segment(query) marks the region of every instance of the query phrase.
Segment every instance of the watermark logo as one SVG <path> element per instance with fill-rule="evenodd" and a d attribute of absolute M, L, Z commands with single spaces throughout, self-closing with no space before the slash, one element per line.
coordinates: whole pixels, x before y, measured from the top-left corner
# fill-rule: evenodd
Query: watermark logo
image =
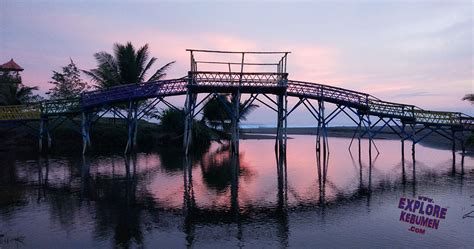
<path fill-rule="evenodd" d="M 412 226 L 407 230 L 420 234 L 426 234 L 426 228 L 436 230 L 439 228 L 441 220 L 444 220 L 446 217 L 448 209 L 434 203 L 433 199 L 419 195 L 417 199 L 413 199 L 402 197 L 400 199 L 398 207 L 401 211 L 399 221 L 411 224 Z"/>
<path fill-rule="evenodd" d="M 462 218 L 464 219 L 467 218 L 474 218 L 474 210 L 473 210 L 469 212 L 468 212 L 465 214 L 464 214 Z M 474 195 L 472 195 L 471 198 L 474 198 Z M 471 207 L 474 207 L 474 204 L 472 204 Z"/>

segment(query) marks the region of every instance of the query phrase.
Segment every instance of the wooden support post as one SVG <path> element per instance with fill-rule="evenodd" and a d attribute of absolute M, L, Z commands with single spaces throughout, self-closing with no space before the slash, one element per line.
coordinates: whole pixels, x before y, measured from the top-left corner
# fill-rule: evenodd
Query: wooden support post
<path fill-rule="evenodd" d="M 370 116 L 371 115 L 367 114 L 367 132 L 369 139 L 369 169 L 370 171 L 372 160 L 372 138 L 373 138 L 371 130 L 371 123 Z"/>
<path fill-rule="evenodd" d="M 238 92 L 233 93 L 232 96 L 232 120 L 231 149 L 233 154 L 238 155 L 239 151 L 239 136 L 240 128 L 239 130 L 240 103 L 240 99 L 241 95 L 239 90 L 236 91 Z"/>
<path fill-rule="evenodd" d="M 49 121 L 50 120 L 46 119 L 46 134 L 47 140 L 48 150 L 51 149 L 52 143 L 51 133 L 50 130 Z"/>
<path fill-rule="evenodd" d="M 464 172 L 464 166 L 465 150 L 465 145 L 464 136 L 464 132 L 462 129 L 461 134 L 461 150 L 462 148 L 461 157 L 461 173 L 463 176 Z"/>
<path fill-rule="evenodd" d="M 131 152 L 133 145 L 132 146 L 133 140 L 133 130 L 134 132 L 133 123 L 133 102 L 131 101 L 130 100 L 127 115 L 127 143 L 125 149 L 124 154 L 129 154 L 127 153 Z"/>
<path fill-rule="evenodd" d="M 415 153 L 416 137 L 416 126 L 414 123 L 410 125 L 412 134 L 411 136 L 412 144 L 412 157 L 415 158 Z"/>
<path fill-rule="evenodd" d="M 321 159 L 320 150 L 316 150 L 316 158 L 318 178 L 319 186 L 323 185 L 322 184 L 322 176 Z M 321 191 L 321 188 L 320 189 Z"/>
<path fill-rule="evenodd" d="M 192 141 L 192 127 L 194 112 L 197 95 L 193 93 L 188 90 L 188 91 L 185 104 L 185 124 L 183 138 L 183 147 L 185 154 L 185 155 L 189 155 L 189 152 Z"/>
<path fill-rule="evenodd" d="M 43 150 L 43 144 L 44 128 L 44 122 L 45 122 L 43 118 L 40 119 L 39 137 L 39 152 L 42 152 Z"/>
<path fill-rule="evenodd" d="M 362 128 L 363 116 L 360 114 L 358 114 L 359 118 L 358 129 L 358 138 L 357 136 L 358 142 L 358 151 L 359 161 L 361 161 L 361 136 Z"/>
<path fill-rule="evenodd" d="M 455 173 L 456 156 L 455 152 L 456 148 L 456 141 L 455 132 L 454 128 L 451 128 L 452 142 L 452 148 L 453 164 L 452 166 L 453 174 Z"/>
<path fill-rule="evenodd" d="M 321 114 L 322 113 L 318 112 L 317 122 L 316 137 L 316 151 L 318 154 L 321 150 L 321 123 L 322 117 L 321 119 Z M 318 108 L 319 106 L 319 100 L 318 102 Z"/>
<path fill-rule="evenodd" d="M 413 185 L 412 183 L 413 191 L 413 197 L 417 196 L 416 195 L 416 155 L 415 151 L 416 139 L 416 127 L 415 123 L 411 124 L 410 123 L 411 128 L 412 136 L 411 134 L 412 144 L 412 163 Z"/>
<path fill-rule="evenodd" d="M 138 126 L 138 101 L 135 101 L 134 106 L 134 127 L 133 138 L 132 149 L 136 148 L 137 144 L 137 140 Z"/>
<path fill-rule="evenodd" d="M 88 122 L 89 124 L 88 117 L 89 115 L 84 112 L 82 112 L 81 117 L 82 115 L 81 122 L 81 129 L 83 140 L 83 147 L 82 154 L 85 154 L 88 145 L 90 140 L 89 135 L 89 127 Z"/>
<path fill-rule="evenodd" d="M 283 131 L 284 139 L 284 143 L 285 159 L 286 157 L 287 142 L 288 140 L 287 134 L 288 118 L 287 119 L 288 112 L 288 105 L 287 94 L 285 90 L 284 101 L 284 124 Z M 285 169 L 286 167 L 286 162 L 285 164 Z"/>
<path fill-rule="evenodd" d="M 323 162 L 322 166 L 323 176 L 322 175 L 323 181 L 323 185 L 327 175 L 326 159 L 329 152 L 328 145 L 327 131 L 325 115 L 325 110 L 324 101 L 320 100 L 322 101 L 318 101 L 318 108 L 319 118 L 320 122 L 318 122 L 318 129 L 320 129 L 320 131 L 318 131 L 318 134 L 319 138 L 322 134 L 323 144 L 322 152 L 323 154 Z"/>
<path fill-rule="evenodd" d="M 401 147 L 402 155 L 404 155 L 404 147 L 405 135 L 404 137 L 405 131 L 405 125 L 406 127 L 405 123 L 402 123 L 401 134 Z"/>
<path fill-rule="evenodd" d="M 402 166 L 402 181 L 404 184 L 406 179 L 405 176 L 405 148 L 404 144 L 405 138 L 405 123 L 402 123 L 401 134 L 401 150 L 402 162 L 401 160 Z"/>
<path fill-rule="evenodd" d="M 286 127 L 287 123 L 286 118 L 286 95 L 281 94 L 277 96 L 277 134 L 275 144 L 275 152 L 276 152 L 278 156 L 283 156 L 284 153 L 285 155 L 286 145 Z"/>
<path fill-rule="evenodd" d="M 138 113 L 138 102 L 136 101 L 130 101 L 129 104 L 129 108 L 127 117 L 128 131 L 128 135 L 127 144 L 125 150 L 125 154 L 129 153 L 135 149 L 136 147 L 137 133 Z"/>

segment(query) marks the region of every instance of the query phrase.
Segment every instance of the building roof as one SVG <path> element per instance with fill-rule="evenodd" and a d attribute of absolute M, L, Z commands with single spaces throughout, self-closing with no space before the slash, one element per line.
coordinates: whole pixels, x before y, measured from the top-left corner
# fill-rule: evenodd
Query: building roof
<path fill-rule="evenodd" d="M 21 67 L 15 62 L 14 62 L 12 58 L 11 60 L 1 65 L 0 66 L 0 70 L 3 71 L 21 71 L 25 70 Z"/>

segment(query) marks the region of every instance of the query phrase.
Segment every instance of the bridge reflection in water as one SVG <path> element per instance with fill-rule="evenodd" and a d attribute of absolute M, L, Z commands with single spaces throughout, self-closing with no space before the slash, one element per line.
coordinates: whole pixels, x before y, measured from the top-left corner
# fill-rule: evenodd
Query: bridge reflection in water
<path fill-rule="evenodd" d="M 185 235 L 187 246 L 196 245 L 197 229 L 207 225 L 230 225 L 235 238 L 241 243 L 247 238 L 243 226 L 262 222 L 266 229 L 275 229 L 280 246 L 285 247 L 289 244 L 289 216 L 298 212 L 314 211 L 320 213 L 323 224 L 328 206 L 364 198 L 369 211 L 374 191 L 383 191 L 383 186 L 373 186 L 373 173 L 379 170 L 374 165 L 380 153 L 374 138 L 385 128 L 389 129 L 401 139 L 401 162 L 393 170 L 400 170 L 400 179 L 404 194 L 411 181 L 411 194 L 415 197 L 417 190 L 416 168 L 427 167 L 415 159 L 415 145 L 433 132 L 453 142 L 452 176 L 456 176 L 455 142 L 460 140 L 462 147 L 461 174 L 464 174 L 464 134 L 471 131 L 474 119 L 460 113 L 426 111 L 410 105 L 386 102 L 367 94 L 325 85 L 287 79 L 286 66 L 287 53 L 275 53 L 284 55 L 274 64 L 246 62 L 245 58 L 266 53 L 210 51 L 240 56 L 243 61 L 238 63 L 196 60 L 195 54 L 210 52 L 191 50 L 191 69 L 185 78 L 148 83 L 134 84 L 84 93 L 80 99 L 47 101 L 32 106 L 0 107 L 0 119 L 8 123 L 14 122 L 14 128 L 18 124 L 38 123 L 40 147 L 45 140 L 51 143 L 50 131 L 67 120 L 75 122 L 74 116 L 79 116 L 84 153 L 90 146 L 89 128 L 96 120 L 108 113 L 112 113 L 128 121 L 128 135 L 125 158 L 111 156 L 111 162 L 95 168 L 91 174 L 90 155 L 84 155 L 76 169 L 69 168 L 69 179 L 62 179 L 59 167 L 52 167 L 48 156 L 37 159 L 38 170 L 37 181 L 33 186 L 37 191 L 37 202 L 50 202 L 52 212 L 66 228 L 71 225 L 69 221 L 85 216 L 82 204 L 94 210 L 93 235 L 98 238 L 112 237 L 115 245 L 127 247 L 133 244 L 145 244 L 145 232 L 177 226 Z M 275 203 L 267 200 L 265 186 L 254 186 L 260 194 L 249 199 L 265 199 L 256 205 L 243 201 L 248 189 L 241 186 L 252 176 L 252 168 L 245 163 L 245 156 L 240 152 L 239 137 L 240 102 L 246 108 L 256 101 L 277 113 L 276 125 L 277 131 L 274 147 L 275 162 L 271 169 L 275 172 L 276 190 Z M 167 152 L 160 154 L 160 167 L 142 166 L 132 149 L 136 143 L 137 121 L 159 103 L 177 109 L 165 98 L 178 95 L 186 95 L 184 148 L 176 153 Z M 288 157 L 300 154 L 291 150 L 286 129 L 288 117 L 299 107 L 304 107 L 314 119 L 317 125 L 314 154 L 316 161 L 307 173 L 312 184 L 307 198 L 294 189 L 300 179 L 292 180 L 288 178 L 289 170 L 300 169 L 287 167 Z M 232 138 L 229 144 L 211 150 L 203 155 L 194 156 L 190 133 L 193 119 L 210 99 L 219 98 L 220 93 L 232 93 L 232 106 L 224 106 L 232 118 Z M 342 150 L 330 150 L 327 129 L 331 121 L 338 115 L 345 115 L 357 125 L 349 145 L 349 152 L 359 177 L 359 185 L 353 193 L 345 194 L 328 176 L 330 161 L 337 159 L 334 155 Z M 198 64 L 229 65 L 228 72 L 198 70 Z M 411 140 L 411 176 L 405 161 L 405 140 Z M 244 68 L 253 66 L 273 66 L 277 69 L 270 72 L 245 72 Z M 168 172 L 169 176 L 150 183 L 152 177 L 160 174 L 160 170 Z M 128 110 L 123 114 L 115 105 L 128 103 Z M 202 188 L 212 189 L 214 198 L 202 194 Z M 288 106 L 287 97 L 295 97 L 297 101 L 294 106 Z M 146 99 L 153 100 L 140 109 L 138 102 Z M 184 182 L 177 187 L 170 183 L 177 180 L 177 175 Z M 358 148 L 355 156 L 351 148 L 356 138 Z M 165 197 L 155 198 L 155 192 L 167 193 Z M 77 175 L 80 179 L 80 189 L 75 188 Z M 122 167 L 114 167 L 117 160 L 121 161 Z M 335 109 L 329 110 L 327 104 L 335 104 Z M 13 173 L 8 180 L 17 183 Z M 198 99 L 198 94 L 204 94 L 204 98 Z M 362 152 L 367 148 L 368 158 Z M 14 193 L 21 196 L 23 190 Z M 269 170 L 265 176 L 273 175 Z M 247 100 L 240 99 L 247 94 Z M 251 229 L 255 233 L 261 229 Z"/>
<path fill-rule="evenodd" d="M 145 155 L 133 153 L 124 157 L 112 155 L 96 158 L 90 155 L 78 158 L 60 158 L 46 155 L 24 164 L 10 162 L 5 158 L 0 179 L 3 189 L 9 193 L 0 192 L 2 199 L 1 214 L 3 221 L 0 227 L 10 226 L 5 216 L 15 215 L 19 207 L 34 207 L 49 212 L 49 226 L 55 227 L 51 233 L 53 237 L 63 234 L 57 231 L 68 231 L 80 234 L 87 229 L 98 244 L 111 240 L 115 246 L 122 247 L 153 244 L 153 241 L 166 241 L 171 245 L 199 246 L 206 241 L 213 241 L 218 244 L 224 241 L 245 245 L 271 236 L 271 246 L 287 247 L 295 237 L 295 227 L 308 216 L 312 217 L 313 230 L 320 226 L 328 228 L 346 212 L 351 217 L 361 211 L 369 212 L 373 215 L 381 210 L 380 201 L 390 206 L 396 207 L 396 198 L 427 193 L 427 183 L 435 193 L 443 189 L 462 189 L 464 184 L 471 186 L 469 175 L 451 174 L 450 160 L 441 163 L 441 167 L 432 165 L 440 159 L 428 160 L 423 152 L 417 162 L 413 162 L 413 157 L 404 161 L 394 156 L 382 153 L 368 161 L 366 157 L 354 153 L 351 158 L 340 160 L 346 151 L 334 150 L 349 140 L 332 137 L 330 155 L 323 154 L 323 144 L 319 152 L 309 146 L 315 137 L 297 136 L 289 141 L 289 153 L 271 154 L 273 140 L 243 140 L 239 154 L 232 153 L 229 144 L 213 144 L 207 153 L 190 157 L 176 156 L 173 160 L 165 156 L 171 153 Z M 397 142 L 378 140 L 380 151 L 399 147 Z M 449 158 L 450 152 L 435 150 L 428 155 L 439 155 L 443 158 Z M 14 224 L 23 224 L 23 220 L 16 218 Z M 33 199 L 34 203 L 23 202 L 24 199 Z M 262 144 L 266 145 L 260 151 L 256 151 Z M 32 211 L 30 219 L 38 214 Z M 154 240 L 161 233 L 164 237 Z"/>

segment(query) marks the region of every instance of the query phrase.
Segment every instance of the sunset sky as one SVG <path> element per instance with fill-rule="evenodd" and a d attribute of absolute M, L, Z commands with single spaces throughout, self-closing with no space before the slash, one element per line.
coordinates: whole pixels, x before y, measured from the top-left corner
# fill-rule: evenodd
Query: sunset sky
<path fill-rule="evenodd" d="M 124 43 L 131 40 L 137 47 L 148 43 L 153 56 L 157 57 L 160 65 L 173 60 L 177 61 L 167 78 L 184 77 L 189 69 L 189 56 L 185 48 L 232 50 L 274 50 L 291 51 L 288 61 L 288 72 L 291 79 L 317 82 L 366 92 L 388 101 L 414 104 L 426 109 L 458 111 L 474 115 L 473 106 L 460 99 L 467 93 L 474 92 L 473 71 L 473 1 L 354 1 L 234 1 L 230 4 L 224 1 L 50 1 L 0 0 L 0 63 L 6 62 L 12 58 L 25 69 L 22 75 L 26 85 L 38 85 L 44 94 L 51 86 L 47 83 L 52 75 L 52 71 L 68 64 L 71 57 L 81 69 L 92 69 L 96 64 L 92 54 L 102 51 L 112 52 L 113 42 Z M 270 120 L 266 110 L 259 110 L 248 123 L 266 123 Z M 294 124 L 310 124 L 309 117 L 303 116 L 295 120 Z"/>

